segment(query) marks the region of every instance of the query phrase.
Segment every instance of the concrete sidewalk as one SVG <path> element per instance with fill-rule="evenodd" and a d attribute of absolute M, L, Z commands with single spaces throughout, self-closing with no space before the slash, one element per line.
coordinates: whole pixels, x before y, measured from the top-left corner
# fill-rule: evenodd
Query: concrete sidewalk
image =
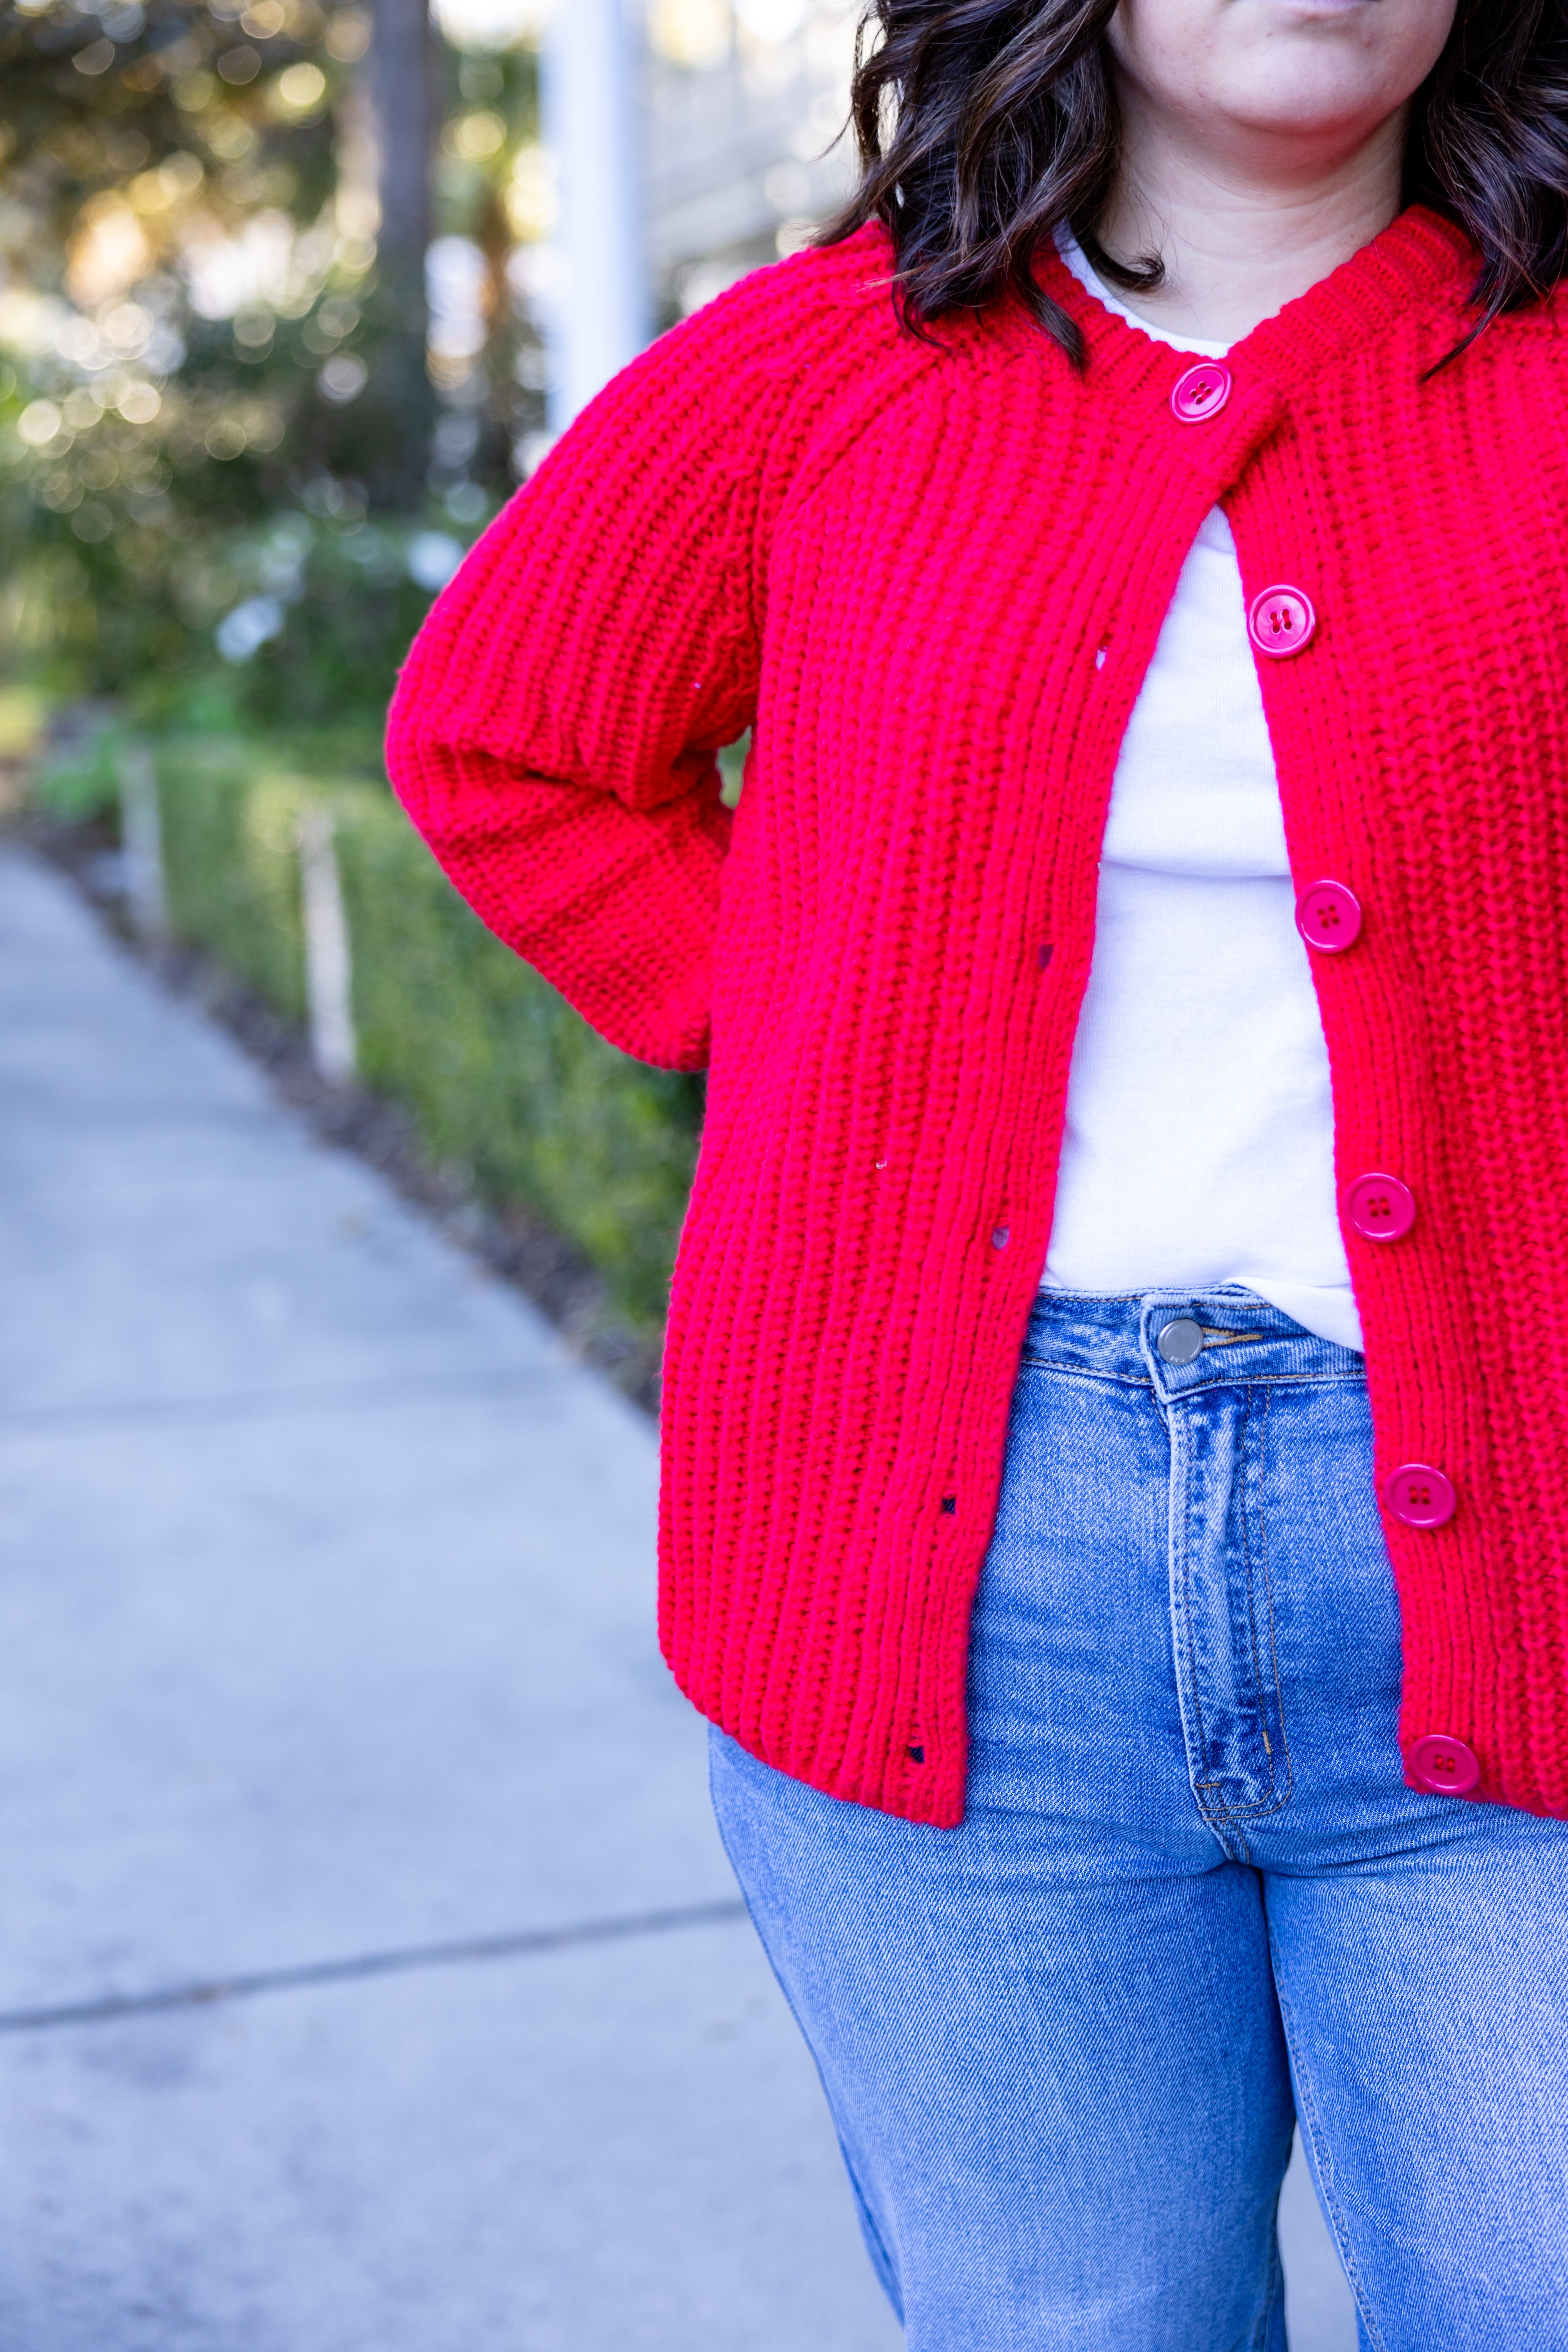
<path fill-rule="evenodd" d="M 538 1315 L 447 1246 L 360 1164 L 313 1141 L 226 1040 L 139 972 L 57 877 L 9 848 L 0 856 L 0 1863 L 5 1894 L 0 1964 L 0 2346 L 16 2352 L 892 2352 L 900 2338 L 866 2265 L 816 2078 L 740 1908 L 705 1806 L 702 1733 L 658 1660 L 653 1633 L 654 1441 L 645 1422 L 566 1355 Z M 1294 2352 L 1352 2352 L 1342 2284 L 1300 2174 L 1289 2189 Z"/>

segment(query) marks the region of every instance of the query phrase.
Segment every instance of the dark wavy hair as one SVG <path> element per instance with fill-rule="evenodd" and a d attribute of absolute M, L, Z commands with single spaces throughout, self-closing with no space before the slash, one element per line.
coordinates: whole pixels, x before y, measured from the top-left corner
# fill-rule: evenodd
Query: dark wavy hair
<path fill-rule="evenodd" d="M 979 310 L 1010 290 L 1077 363 L 1082 364 L 1082 341 L 1071 319 L 1038 287 L 1032 264 L 1058 226 L 1068 226 L 1098 269 L 1131 291 L 1160 282 L 1159 258 L 1116 263 L 1095 235 L 1117 171 L 1121 120 L 1105 39 L 1117 0 L 874 0 L 859 28 L 850 116 L 862 169 L 857 192 L 820 240 L 835 244 L 872 220 L 883 221 L 892 239 L 900 310 L 916 333 L 949 313 Z M 1471 298 L 1478 315 L 1467 342 L 1500 314 L 1527 308 L 1568 273 L 1568 0 L 1461 0 L 1447 45 L 1414 100 L 1405 161 L 1405 201 L 1423 203 L 1460 227 L 1481 256 Z"/>

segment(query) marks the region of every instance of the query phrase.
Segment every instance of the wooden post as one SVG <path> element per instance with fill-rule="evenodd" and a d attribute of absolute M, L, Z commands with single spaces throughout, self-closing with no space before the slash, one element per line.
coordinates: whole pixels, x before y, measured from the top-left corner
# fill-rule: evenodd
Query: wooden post
<path fill-rule="evenodd" d="M 163 858 L 160 808 L 154 763 L 147 744 L 132 739 L 120 747 L 115 762 L 120 798 L 121 831 L 126 899 L 133 929 L 149 945 L 163 940 L 168 930 Z"/>
<path fill-rule="evenodd" d="M 355 1075 L 356 1047 L 352 1005 L 352 965 L 349 936 L 335 847 L 333 820 L 330 809 L 319 803 L 308 807 L 300 816 L 298 835 L 300 856 L 301 894 L 311 1050 L 317 1071 L 331 1085 L 346 1084 Z"/>

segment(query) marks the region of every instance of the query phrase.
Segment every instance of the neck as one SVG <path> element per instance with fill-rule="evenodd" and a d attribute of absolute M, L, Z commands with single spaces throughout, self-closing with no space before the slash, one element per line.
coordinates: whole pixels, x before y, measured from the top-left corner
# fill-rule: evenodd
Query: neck
<path fill-rule="evenodd" d="M 1098 229 L 1099 240 L 1111 258 L 1133 264 L 1158 253 L 1165 272 L 1158 288 L 1121 295 L 1131 310 L 1166 328 L 1220 343 L 1233 343 L 1350 258 L 1390 224 L 1399 213 L 1406 115 L 1405 109 L 1344 152 L 1281 152 L 1269 145 L 1202 143 L 1145 108 L 1135 88 L 1122 87 L 1123 162 L 1115 192 Z"/>

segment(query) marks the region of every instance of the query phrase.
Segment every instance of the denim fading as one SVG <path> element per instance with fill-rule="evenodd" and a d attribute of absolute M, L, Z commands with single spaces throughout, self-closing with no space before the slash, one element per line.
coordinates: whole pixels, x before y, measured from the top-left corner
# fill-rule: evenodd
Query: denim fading
<path fill-rule="evenodd" d="M 823 1796 L 712 1734 L 712 1785 L 720 1825 L 766 1948 L 820 2067 L 877 2266 L 916 2352 L 1285 2352 L 1275 2211 L 1296 2114 L 1360 2311 L 1361 2343 L 1380 2352 L 1568 2352 L 1568 1824 L 1406 1789 L 1396 1740 L 1400 1670 L 1398 1612 L 1374 1499 L 1363 1361 L 1237 1288 L 1111 1297 L 1044 1292 L 1032 1317 L 1013 1407 L 1003 1493 L 972 1627 L 970 1806 L 961 1830 L 936 1830 Z M 1181 1315 L 1224 1337 L 1183 1367 L 1160 1357 L 1156 1335 Z"/>

